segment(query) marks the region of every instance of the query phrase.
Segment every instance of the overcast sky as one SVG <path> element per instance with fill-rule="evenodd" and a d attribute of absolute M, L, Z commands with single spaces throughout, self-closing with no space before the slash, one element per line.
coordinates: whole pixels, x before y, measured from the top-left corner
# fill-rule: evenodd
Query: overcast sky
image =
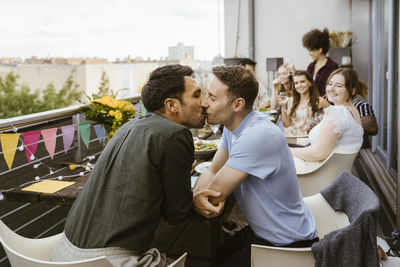
<path fill-rule="evenodd" d="M 195 47 L 195 59 L 211 60 L 218 52 L 218 0 L 51 0 L 0 0 L 0 57 L 20 57 L 24 58 L 33 56 L 42 57 L 103 57 L 113 60 L 118 57 L 122 58 L 128 55 L 132 57 L 140 56 L 146 58 L 157 59 L 168 55 L 168 46 L 175 46 L 179 42 Z M 220 0 L 220 21 L 223 22 L 223 1 Z M 223 29 L 221 23 L 221 53 L 223 54 Z"/>

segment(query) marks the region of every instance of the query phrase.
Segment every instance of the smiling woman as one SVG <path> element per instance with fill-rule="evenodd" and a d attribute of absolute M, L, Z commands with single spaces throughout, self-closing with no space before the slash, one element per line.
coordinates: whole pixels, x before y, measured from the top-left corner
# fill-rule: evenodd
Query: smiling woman
<path fill-rule="evenodd" d="M 294 73 L 293 79 L 294 81 L 295 90 L 293 90 L 293 95 L 286 104 L 280 101 L 282 120 L 285 130 L 285 134 L 291 136 L 302 136 L 307 135 L 311 129 L 321 121 L 322 117 L 322 110 L 328 107 L 329 103 L 323 98 L 319 96 L 318 90 L 309 73 L 305 71 L 299 70 Z"/>
<path fill-rule="evenodd" d="M 344 153 L 353 153 L 360 150 L 363 139 L 363 129 L 361 125 L 361 120 L 358 111 L 352 104 L 352 98 L 364 89 L 365 84 L 358 80 L 358 75 L 353 69 L 345 68 L 335 70 L 328 79 L 328 84 L 326 90 L 328 98 L 335 105 L 329 107 L 324 110 L 324 116 L 321 122 L 310 131 L 309 138 L 311 146 L 304 148 L 291 148 L 293 155 L 298 158 L 307 161 L 320 161 L 324 159 L 333 152 Z"/>

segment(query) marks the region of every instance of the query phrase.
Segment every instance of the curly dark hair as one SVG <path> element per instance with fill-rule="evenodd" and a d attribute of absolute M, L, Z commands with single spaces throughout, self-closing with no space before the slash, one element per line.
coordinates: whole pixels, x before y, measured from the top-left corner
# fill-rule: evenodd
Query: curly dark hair
<path fill-rule="evenodd" d="M 242 97 L 245 101 L 245 109 L 252 109 L 255 100 L 258 94 L 258 90 L 259 86 L 258 82 L 251 71 L 241 66 L 217 66 L 212 69 L 213 74 L 223 83 L 228 86 L 228 92 L 233 98 L 237 98 Z"/>
<path fill-rule="evenodd" d="M 158 68 L 151 72 L 148 81 L 143 88 L 141 93 L 141 97 L 144 105 L 147 110 L 151 112 L 156 111 L 164 111 L 164 101 L 168 98 L 177 98 L 181 101 L 181 97 L 185 90 L 185 81 L 184 76 L 192 76 L 194 72 L 192 67 L 176 64 L 174 65 L 169 65 Z"/>
<path fill-rule="evenodd" d="M 248 58 L 244 58 L 239 60 L 238 65 L 245 67 L 247 65 L 254 66 L 254 68 L 257 63 L 254 61 Z"/>
<path fill-rule="evenodd" d="M 321 48 L 322 48 L 322 53 L 326 55 L 329 50 L 330 45 L 329 36 L 329 32 L 327 28 L 324 28 L 322 32 L 318 29 L 314 29 L 304 35 L 302 39 L 303 46 L 309 50 L 317 50 Z"/>
<path fill-rule="evenodd" d="M 303 76 L 303 74 L 306 78 L 311 84 L 308 91 L 310 97 L 309 102 L 310 105 L 312 110 L 312 115 L 313 117 L 316 112 L 322 111 L 319 107 L 319 97 L 320 95 L 318 89 L 313 81 L 311 75 L 306 71 L 302 70 L 298 70 L 294 73 L 293 77 L 298 76 Z M 300 101 L 300 94 L 295 90 L 293 90 L 293 103 L 292 108 L 290 112 L 289 116 L 290 118 L 295 111 Z"/>

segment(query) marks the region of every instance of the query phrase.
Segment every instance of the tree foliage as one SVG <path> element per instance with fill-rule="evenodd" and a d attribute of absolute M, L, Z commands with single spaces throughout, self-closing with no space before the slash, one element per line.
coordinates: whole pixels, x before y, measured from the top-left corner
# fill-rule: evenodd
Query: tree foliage
<path fill-rule="evenodd" d="M 37 89 L 33 91 L 27 86 L 18 84 L 19 75 L 16 75 L 12 72 L 8 73 L 4 78 L 0 77 L 0 118 L 9 118 L 59 108 L 66 107 L 80 100 L 82 95 L 79 85 L 75 82 L 73 76 L 76 70 L 73 70 L 70 74 L 60 90 L 57 90 L 51 82 L 43 91 Z"/>

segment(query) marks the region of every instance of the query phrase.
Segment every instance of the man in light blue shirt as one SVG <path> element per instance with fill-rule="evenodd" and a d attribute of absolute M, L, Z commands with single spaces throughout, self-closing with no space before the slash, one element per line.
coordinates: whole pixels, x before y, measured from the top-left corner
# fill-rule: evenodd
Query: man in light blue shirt
<path fill-rule="evenodd" d="M 293 160 L 284 135 L 278 127 L 261 114 L 253 110 L 253 104 L 258 92 L 258 84 L 251 72 L 238 66 L 221 67 L 213 67 L 214 77 L 209 86 L 207 95 L 202 104 L 207 109 L 208 123 L 213 124 L 224 124 L 222 143 L 216 154 L 208 171 L 202 174 L 194 189 L 195 194 L 205 188 L 221 192 L 220 197 L 210 197 L 210 202 L 216 205 L 225 200 L 232 192 L 249 225 L 237 233 L 234 237 L 227 241 L 219 254 L 220 266 L 250 266 L 250 245 L 256 243 L 266 245 L 300 247 L 307 247 L 317 240 L 317 236 L 314 218 L 302 198 L 298 184 Z M 194 201 L 194 208 L 207 217 L 217 216 L 212 211 L 208 211 Z"/>

